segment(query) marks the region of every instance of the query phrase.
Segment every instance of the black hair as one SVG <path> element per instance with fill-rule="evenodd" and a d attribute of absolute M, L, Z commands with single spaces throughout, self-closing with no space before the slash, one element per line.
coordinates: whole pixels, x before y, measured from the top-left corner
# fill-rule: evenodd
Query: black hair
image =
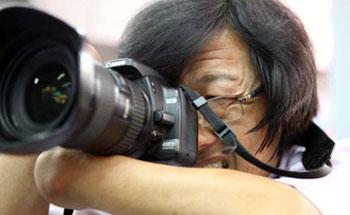
<path fill-rule="evenodd" d="M 217 32 L 226 28 L 237 34 L 249 47 L 251 62 L 263 85 L 267 99 L 267 111 L 263 120 L 254 127 L 251 132 L 266 127 L 268 131 L 266 136 L 261 145 L 260 150 L 269 145 L 275 137 L 281 137 L 277 153 L 281 153 L 288 147 L 299 142 L 299 137 L 309 125 L 312 119 L 316 115 L 318 103 L 316 85 L 316 68 L 310 42 L 301 22 L 290 10 L 277 0 L 163 0 L 151 4 L 143 9 L 132 19 L 123 35 L 118 48 L 119 57 L 126 57 L 135 59 L 151 67 L 167 77 L 172 84 L 177 84 L 189 59 L 197 54 L 208 40 Z"/>

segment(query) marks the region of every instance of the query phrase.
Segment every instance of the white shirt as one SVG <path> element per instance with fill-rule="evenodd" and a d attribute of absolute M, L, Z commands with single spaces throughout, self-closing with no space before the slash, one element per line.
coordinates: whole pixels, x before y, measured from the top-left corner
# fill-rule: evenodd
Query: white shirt
<path fill-rule="evenodd" d="M 90 209 L 85 209 L 83 210 L 74 210 L 74 211 L 73 215 L 106 215 L 109 213 L 101 212 L 96 210 Z M 60 207 L 56 206 L 52 204 L 51 203 L 49 210 L 49 215 L 63 215 L 64 209 Z"/>
<path fill-rule="evenodd" d="M 350 139 L 344 139 L 346 140 L 337 141 L 334 150 L 333 150 L 331 162 L 333 166 L 333 170 L 331 174 L 325 177 L 317 179 L 299 179 L 283 177 L 276 179 L 277 181 L 294 186 L 298 190 L 302 193 L 325 215 L 345 215 L 350 214 L 350 203 L 348 197 L 350 193 L 350 173 L 349 169 L 350 165 Z M 305 170 L 301 163 L 302 150 L 296 150 L 295 154 L 286 166 L 288 170 L 300 171 Z"/>

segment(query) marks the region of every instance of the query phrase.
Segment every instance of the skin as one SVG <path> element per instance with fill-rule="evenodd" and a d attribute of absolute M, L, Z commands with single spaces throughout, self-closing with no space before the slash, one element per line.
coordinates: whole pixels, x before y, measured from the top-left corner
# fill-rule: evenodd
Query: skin
<path fill-rule="evenodd" d="M 21 214 L 26 215 L 32 214 L 43 215 L 48 213 L 48 203 L 39 193 L 35 185 L 33 171 L 36 159 L 38 155 L 28 155 L 18 156 L 14 155 L 0 154 L 0 172 L 1 170 L 0 187 L 1 192 L 0 199 L 0 214 Z"/>
<path fill-rule="evenodd" d="M 94 208 L 114 214 L 294 214 L 319 214 L 318 210 L 302 195 L 291 187 L 274 181 L 266 177 L 266 173 L 253 167 L 235 155 L 231 156 L 221 155 L 222 145 L 208 128 L 199 127 L 199 155 L 198 166 L 224 160 L 228 161 L 230 165 L 228 169 L 188 168 L 169 166 L 146 162 L 118 155 L 114 156 L 100 157 L 73 150 L 68 150 L 57 147 L 40 155 L 35 165 L 34 173 L 38 192 L 48 201 L 64 207 L 81 209 L 86 208 Z M 247 48 L 232 32 L 224 30 L 219 32 L 208 43 L 200 54 L 191 60 L 182 77 L 182 82 L 206 95 L 220 95 L 229 93 L 240 95 L 245 95 L 260 84 L 250 65 Z M 235 131 L 240 141 L 250 152 L 255 153 L 265 133 L 264 129 L 251 133 L 247 133 L 261 118 L 265 112 L 265 99 L 263 95 L 248 104 L 244 105 L 245 115 L 239 122 L 230 125 Z M 260 159 L 272 165 L 277 165 L 278 157 L 271 158 L 276 146 L 275 142 L 271 147 L 255 155 Z M 209 160 L 213 156 L 220 160 Z"/>
<path fill-rule="evenodd" d="M 237 214 L 319 214 L 317 210 L 299 193 L 294 189 L 283 184 L 277 183 L 265 177 L 258 176 L 234 170 L 198 168 L 171 167 L 163 165 L 141 161 L 121 156 L 98 157 L 71 150 L 66 150 L 60 148 L 41 154 L 35 168 L 35 176 L 40 193 L 49 201 L 61 206 L 72 208 L 95 208 L 113 214 Z"/>

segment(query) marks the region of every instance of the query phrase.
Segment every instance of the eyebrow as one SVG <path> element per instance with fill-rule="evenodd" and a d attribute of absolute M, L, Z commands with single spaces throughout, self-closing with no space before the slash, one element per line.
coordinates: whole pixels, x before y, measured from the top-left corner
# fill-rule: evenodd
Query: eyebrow
<path fill-rule="evenodd" d="M 209 83 L 220 80 L 233 81 L 237 80 L 238 79 L 233 76 L 228 74 L 222 73 L 218 73 L 220 74 L 207 74 L 201 77 L 198 81 L 201 83 Z"/>

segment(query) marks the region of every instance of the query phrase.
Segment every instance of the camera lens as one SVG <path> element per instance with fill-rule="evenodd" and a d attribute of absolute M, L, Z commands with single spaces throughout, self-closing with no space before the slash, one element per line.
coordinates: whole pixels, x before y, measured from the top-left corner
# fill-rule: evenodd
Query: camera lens
<path fill-rule="evenodd" d="M 69 73 L 65 67 L 59 64 L 49 64 L 41 67 L 37 70 L 29 80 L 29 83 L 27 83 L 25 94 L 25 109 L 30 119 L 34 122 L 40 124 L 44 124 L 49 123 L 53 121 L 61 115 L 67 107 L 72 96 L 72 79 Z"/>

